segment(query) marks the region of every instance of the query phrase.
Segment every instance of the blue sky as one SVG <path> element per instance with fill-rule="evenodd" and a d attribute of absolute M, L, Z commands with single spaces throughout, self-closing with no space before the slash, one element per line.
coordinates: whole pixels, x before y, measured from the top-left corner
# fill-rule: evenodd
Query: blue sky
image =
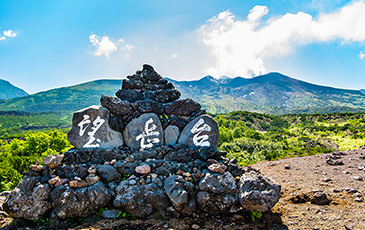
<path fill-rule="evenodd" d="M 161 75 L 179 80 L 199 79 L 208 74 L 218 78 L 220 75 L 250 77 L 274 71 L 299 79 L 318 84 L 342 88 L 355 89 L 365 89 L 365 0 L 355 1 L 329 0 L 304 1 L 294 0 L 255 1 L 237 0 L 179 0 L 136 0 L 132 1 L 94 0 L 32 0 L 0 0 L 0 78 L 7 80 L 31 93 L 80 83 L 98 79 L 120 79 L 140 69 L 144 63 L 152 64 Z"/>

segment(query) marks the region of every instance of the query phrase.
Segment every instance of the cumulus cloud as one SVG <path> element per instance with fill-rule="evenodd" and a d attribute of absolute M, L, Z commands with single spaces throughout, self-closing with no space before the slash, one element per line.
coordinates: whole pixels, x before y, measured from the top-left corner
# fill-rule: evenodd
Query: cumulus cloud
<path fill-rule="evenodd" d="M 7 37 L 14 37 L 18 34 L 16 33 L 9 29 L 9 30 L 3 32 L 3 34 Z"/>
<path fill-rule="evenodd" d="M 92 45 L 96 47 L 96 49 L 92 54 L 96 56 L 105 56 L 106 58 L 110 58 L 110 56 L 113 52 L 118 51 L 118 48 L 123 53 L 125 58 L 129 57 L 129 53 L 133 48 L 134 50 L 135 46 L 130 44 L 125 44 L 125 41 L 122 39 L 117 40 L 119 41 L 114 42 L 107 36 L 105 35 L 102 37 L 96 35 L 92 33 L 89 37 L 90 42 Z"/>
<path fill-rule="evenodd" d="M 262 6 L 258 5 L 251 9 L 249 15 L 247 17 L 248 21 L 253 22 L 255 22 L 260 19 L 269 12 L 267 6 Z"/>
<path fill-rule="evenodd" d="M 6 40 L 6 37 L 2 36 L 1 38 L 0 36 L 0 41 Z"/>
<path fill-rule="evenodd" d="M 217 77 L 224 75 L 249 77 L 262 74 L 266 71 L 265 66 L 265 59 L 272 57 L 277 57 L 289 54 L 294 51 L 296 47 L 317 42 L 342 41 L 342 44 L 365 41 L 365 33 L 363 21 L 365 23 L 365 1 L 357 1 L 345 6 L 337 11 L 325 14 L 320 14 L 315 20 L 311 15 L 301 12 L 294 14 L 289 13 L 264 20 L 261 18 L 269 12 L 267 6 L 255 6 L 248 15 L 246 20 L 241 20 L 235 19 L 234 15 L 228 11 L 222 12 L 215 17 L 207 21 L 207 23 L 199 28 L 198 32 L 204 45 L 211 51 L 211 56 L 213 59 L 205 69 L 206 73 Z"/>
<path fill-rule="evenodd" d="M 365 55 L 361 50 L 360 53 L 358 56 L 361 60 L 363 60 L 365 56 Z"/>
<path fill-rule="evenodd" d="M 97 49 L 92 53 L 96 56 L 103 56 L 103 54 L 106 58 L 110 58 L 110 54 L 116 51 L 117 49 L 117 47 L 115 43 L 110 40 L 108 36 L 103 36 L 102 38 L 92 33 L 89 37 L 89 39 L 93 46 L 95 46 Z"/>

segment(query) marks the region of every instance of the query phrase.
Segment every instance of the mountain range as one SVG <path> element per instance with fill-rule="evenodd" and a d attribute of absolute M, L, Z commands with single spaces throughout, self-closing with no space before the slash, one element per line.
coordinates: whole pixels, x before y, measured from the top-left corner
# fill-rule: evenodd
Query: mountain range
<path fill-rule="evenodd" d="M 28 93 L 22 89 L 19 88 L 13 85 L 9 82 L 5 80 L 0 79 L 0 99 L 8 99 L 25 96 L 29 94 Z"/>
<path fill-rule="evenodd" d="M 182 94 L 182 98 L 191 98 L 201 103 L 206 110 L 211 113 L 223 113 L 241 110 L 255 112 L 275 114 L 298 113 L 309 113 L 350 112 L 360 112 L 365 111 L 365 95 L 358 90 L 351 90 L 341 89 L 317 85 L 298 80 L 278 73 L 271 73 L 248 79 L 240 77 L 232 78 L 227 77 L 216 79 L 210 76 L 203 77 L 202 79 L 193 81 L 177 81 L 172 79 L 168 79 Z M 6 100 L 0 100 L 0 110 L 6 111 L 13 110 L 32 112 L 57 111 L 74 111 L 94 104 L 98 105 L 101 94 L 112 95 L 121 87 L 121 80 L 98 80 L 72 86 L 54 89 L 22 97 Z"/>

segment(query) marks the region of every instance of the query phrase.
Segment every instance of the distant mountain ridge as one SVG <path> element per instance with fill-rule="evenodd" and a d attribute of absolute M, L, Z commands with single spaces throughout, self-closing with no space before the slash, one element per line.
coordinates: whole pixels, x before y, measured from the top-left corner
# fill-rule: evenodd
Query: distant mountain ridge
<path fill-rule="evenodd" d="M 365 95 L 359 91 L 353 90 L 340 89 L 312 84 L 302 81 L 277 73 L 271 73 L 248 79 L 240 77 L 232 78 L 225 77 L 220 79 L 216 79 L 210 76 L 203 77 L 202 79 L 193 81 L 178 81 L 167 78 L 182 94 L 181 98 L 191 98 L 201 103 L 206 110 L 211 113 L 223 113 L 240 110 L 245 111 L 276 114 L 297 113 L 307 113 L 346 112 L 350 111 L 355 112 L 360 112 L 365 111 Z M 121 80 L 98 80 L 72 86 L 49 90 L 24 97 L 0 101 L 0 110 L 7 111 L 14 110 L 30 112 L 61 111 L 74 111 L 94 104 L 99 105 L 99 99 L 102 94 L 114 96 L 114 94 L 121 86 Z"/>
<path fill-rule="evenodd" d="M 317 108 L 332 107 L 365 108 L 365 95 L 356 90 L 352 90 L 340 89 L 312 84 L 302 81 L 275 72 L 251 78 L 246 78 L 238 77 L 230 79 L 215 79 L 211 76 L 207 76 L 197 81 L 176 81 L 169 79 L 184 96 L 192 98 L 199 101 L 205 102 L 209 109 L 208 110 L 214 112 L 229 112 L 225 109 L 214 110 L 214 107 L 221 107 L 227 103 L 239 110 L 244 105 L 253 104 L 257 106 L 274 107 L 265 109 L 270 110 L 280 108 L 284 109 L 293 108 Z M 256 112 L 261 112 L 259 107 Z"/>
<path fill-rule="evenodd" d="M 28 95 L 28 93 L 22 89 L 17 87 L 13 85 L 9 82 L 5 80 L 0 79 L 0 99 L 10 99 L 18 97 L 20 97 Z"/>

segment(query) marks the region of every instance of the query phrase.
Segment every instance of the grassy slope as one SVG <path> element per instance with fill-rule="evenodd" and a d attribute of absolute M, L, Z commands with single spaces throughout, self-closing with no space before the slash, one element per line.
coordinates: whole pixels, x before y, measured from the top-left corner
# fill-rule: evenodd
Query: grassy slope
<path fill-rule="evenodd" d="M 64 87 L 38 93 L 24 97 L 7 100 L 0 100 L 0 107 L 2 111 L 19 111 L 34 112 L 57 111 L 74 111 L 93 105 L 99 105 L 100 96 L 103 94 L 112 95 L 121 87 L 121 80 L 98 80 L 69 87 Z"/>
<path fill-rule="evenodd" d="M 10 82 L 0 79 L 0 99 L 8 99 L 25 96 L 29 94 L 22 89 L 21 89 L 11 84 Z"/>

